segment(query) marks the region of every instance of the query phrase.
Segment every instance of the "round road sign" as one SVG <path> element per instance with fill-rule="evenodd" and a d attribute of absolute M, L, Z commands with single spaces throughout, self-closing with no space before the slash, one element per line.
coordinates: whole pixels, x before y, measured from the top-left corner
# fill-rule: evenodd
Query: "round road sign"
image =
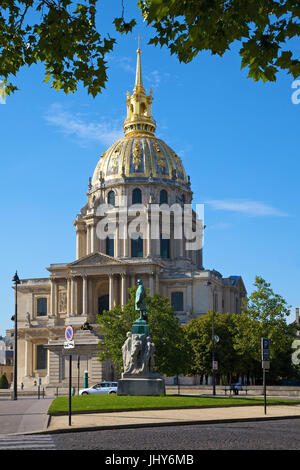
<path fill-rule="evenodd" d="M 70 326 L 68 326 L 65 331 L 65 337 L 66 341 L 71 341 L 73 338 L 73 328 Z"/>

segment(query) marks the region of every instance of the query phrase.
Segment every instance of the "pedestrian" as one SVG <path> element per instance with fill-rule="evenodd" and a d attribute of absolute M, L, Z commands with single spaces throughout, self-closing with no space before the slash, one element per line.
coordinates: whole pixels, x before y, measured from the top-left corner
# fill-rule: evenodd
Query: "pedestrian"
<path fill-rule="evenodd" d="M 38 385 L 37 384 L 37 381 L 35 379 L 34 381 L 34 386 Z"/>
<path fill-rule="evenodd" d="M 21 390 L 25 389 L 24 388 L 24 385 L 22 381 L 21 386 Z"/>

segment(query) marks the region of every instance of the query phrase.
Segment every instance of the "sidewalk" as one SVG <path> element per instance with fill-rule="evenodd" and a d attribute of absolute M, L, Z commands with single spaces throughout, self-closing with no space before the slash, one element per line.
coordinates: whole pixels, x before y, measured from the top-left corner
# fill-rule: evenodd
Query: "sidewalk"
<path fill-rule="evenodd" d="M 56 416 L 51 418 L 46 432 L 66 432 L 101 429 L 110 429 L 138 427 L 176 425 L 199 424 L 207 424 L 243 421 L 290 418 L 300 418 L 300 405 L 277 405 L 275 406 L 267 406 L 267 415 L 264 414 L 264 406 L 241 406 L 217 408 L 188 409 L 172 410 L 155 410 L 102 413 L 81 414 L 77 414 L 72 415 L 71 426 L 69 426 L 68 416 Z"/>
<path fill-rule="evenodd" d="M 30 397 L 18 397 L 17 401 L 9 398 L 0 398 L 0 434 L 25 433 L 40 431 L 46 429 L 47 421 L 47 411 L 53 399 L 52 397 L 41 399 Z"/>
<path fill-rule="evenodd" d="M 211 408 L 192 409 L 124 411 L 105 413 L 72 414 L 70 427 L 68 415 L 48 417 L 47 412 L 54 397 L 50 397 L 43 399 L 20 397 L 16 401 L 0 398 L 0 435 L 29 433 L 30 434 L 43 434 L 94 430 L 157 426 L 224 423 L 229 422 L 300 418 L 300 405 L 267 405 L 267 415 L 264 414 L 264 406 L 242 406 Z"/>

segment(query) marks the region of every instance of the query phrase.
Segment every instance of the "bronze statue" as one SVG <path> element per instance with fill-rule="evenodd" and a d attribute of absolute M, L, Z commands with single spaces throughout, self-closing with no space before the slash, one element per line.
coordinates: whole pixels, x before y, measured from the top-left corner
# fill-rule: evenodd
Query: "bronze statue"
<path fill-rule="evenodd" d="M 136 292 L 135 301 L 135 309 L 139 311 L 140 315 L 139 319 L 141 320 L 145 320 L 147 322 L 146 300 L 146 292 L 144 287 L 143 282 L 140 278 L 137 282 L 138 287 Z"/>

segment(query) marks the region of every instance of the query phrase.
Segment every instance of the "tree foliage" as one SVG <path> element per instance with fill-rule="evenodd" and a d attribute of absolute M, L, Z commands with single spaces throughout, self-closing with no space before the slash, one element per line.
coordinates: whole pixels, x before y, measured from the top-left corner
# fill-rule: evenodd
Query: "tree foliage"
<path fill-rule="evenodd" d="M 260 378 L 262 374 L 261 353 L 261 338 L 266 337 L 270 339 L 270 357 L 271 367 L 268 375 L 269 381 L 275 382 L 281 377 L 292 377 L 297 375 L 297 370 L 291 360 L 293 351 L 292 345 L 296 335 L 296 327 L 294 323 L 288 324 L 286 319 L 290 312 L 285 300 L 279 295 L 274 293 L 269 283 L 257 275 L 254 283 L 255 289 L 244 304 L 241 314 L 227 314 L 221 315 L 216 312 L 214 314 L 214 333 L 221 339 L 215 345 L 215 358 L 218 362 L 218 376 L 225 377 L 229 383 L 232 377 L 246 376 Z M 212 311 L 205 315 L 192 321 L 184 327 L 185 335 L 192 351 L 192 356 L 189 370 L 189 374 L 211 375 L 212 371 Z"/>
<path fill-rule="evenodd" d="M 151 337 L 155 345 L 155 363 L 157 372 L 171 376 L 184 373 L 186 367 L 188 362 L 188 349 L 184 339 L 184 335 L 175 313 L 168 300 L 160 295 L 156 294 L 146 298 L 149 325 Z M 103 315 L 98 315 L 97 320 L 99 327 L 99 332 L 104 338 L 99 344 L 100 350 L 98 356 L 100 360 L 112 359 L 119 373 L 123 370 L 122 357 L 122 347 L 126 339 L 126 333 L 131 330 L 132 324 L 138 317 L 138 313 L 135 309 L 135 296 L 136 288 L 129 288 L 129 299 L 123 310 L 119 305 L 108 311 L 104 311 Z"/>
<path fill-rule="evenodd" d="M 5 374 L 3 374 L 0 379 L 0 389 L 7 389 L 9 388 L 9 384 L 7 378 Z"/>
<path fill-rule="evenodd" d="M 255 80 L 274 81 L 279 70 L 285 70 L 295 78 L 300 75 L 300 63 L 287 45 L 288 41 L 299 36 L 300 27 L 299 22 L 300 7 L 298 0 L 186 0 L 138 0 L 137 6 L 147 24 L 155 30 L 154 36 L 150 39 L 150 44 L 165 46 L 184 63 L 192 61 L 200 51 L 207 50 L 214 54 L 222 56 L 236 41 L 240 41 L 241 67 L 249 67 L 249 76 Z M 10 80 L 22 67 L 42 63 L 45 67 L 45 81 L 57 90 L 61 89 L 66 93 L 76 91 L 80 82 L 94 98 L 105 86 L 107 79 L 106 55 L 113 50 L 116 40 L 105 31 L 98 32 L 95 15 L 101 15 L 101 4 L 96 0 L 82 0 L 81 2 L 69 0 L 1 0 L 0 5 L 0 78 L 4 82 L 7 95 L 18 89 Z M 123 0 L 121 16 L 116 16 L 113 22 L 117 31 L 126 34 L 132 30 L 136 24 L 136 19 L 125 20 L 124 6 Z"/>
<path fill-rule="evenodd" d="M 300 62 L 287 47 L 286 43 L 291 39 L 299 37 L 300 29 L 299 19 L 300 13 L 299 0 L 181 0 L 139 0 L 145 21 L 155 29 L 155 35 L 149 43 L 162 46 L 166 45 L 170 50 L 172 54 L 176 54 L 181 62 L 187 63 L 194 59 L 201 50 L 209 50 L 212 54 L 223 55 L 235 41 L 241 41 L 241 47 L 239 52 L 241 57 L 241 67 L 249 67 L 249 76 L 255 80 L 275 81 L 277 72 L 281 69 L 285 70 L 295 78 L 300 74 Z"/>

